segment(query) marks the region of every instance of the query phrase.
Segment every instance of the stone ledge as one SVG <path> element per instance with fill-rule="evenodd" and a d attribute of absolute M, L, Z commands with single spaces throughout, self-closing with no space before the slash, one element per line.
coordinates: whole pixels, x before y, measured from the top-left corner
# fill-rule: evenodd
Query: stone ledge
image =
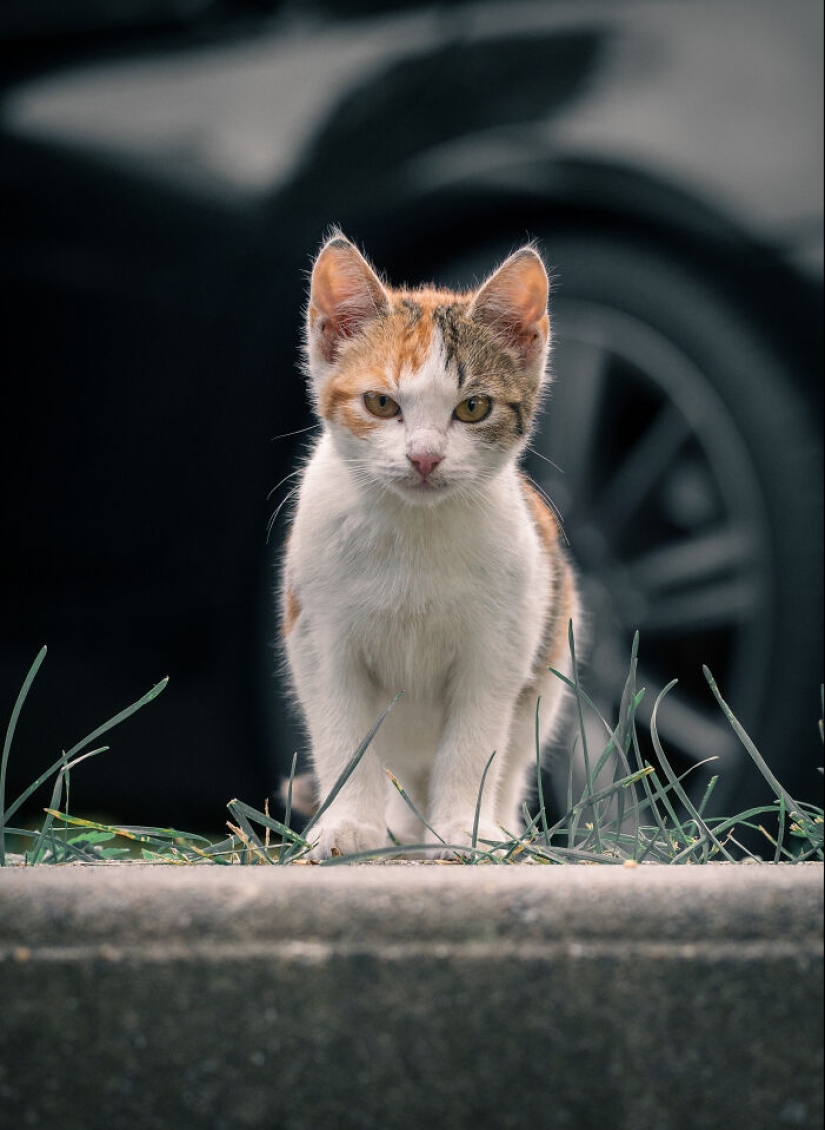
<path fill-rule="evenodd" d="M 795 867 L 403 867 L 317 868 L 124 867 L 11 869 L 0 873 L 0 1110 L 11 1125 L 197 1130 L 201 1127 L 337 1128 L 588 1127 L 621 1130 L 814 1127 L 822 1125 L 822 866 Z"/>

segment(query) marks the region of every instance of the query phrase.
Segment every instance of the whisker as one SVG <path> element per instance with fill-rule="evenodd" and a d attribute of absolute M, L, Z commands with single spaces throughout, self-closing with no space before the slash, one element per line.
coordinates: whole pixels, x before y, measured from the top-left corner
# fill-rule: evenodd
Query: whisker
<path fill-rule="evenodd" d="M 273 527 L 281 510 L 284 506 L 298 491 L 298 484 L 290 490 L 279 504 L 270 518 L 267 524 L 266 533 L 266 544 L 268 544 Z"/>
<path fill-rule="evenodd" d="M 322 425 L 318 422 L 309 425 L 309 426 L 276 436 L 270 437 L 270 442 L 290 437 L 308 432 L 317 429 Z"/>
<path fill-rule="evenodd" d="M 270 490 L 267 495 L 267 500 L 269 500 L 276 491 L 288 480 L 301 473 L 301 471 L 304 469 L 300 467 L 284 476 L 277 485 Z"/>
<path fill-rule="evenodd" d="M 540 495 L 551 509 L 558 523 L 561 535 L 566 546 L 570 547 L 570 541 L 566 533 L 562 516 L 558 507 L 543 488 L 533 479 L 527 476 L 528 480 L 533 487 Z"/>
<path fill-rule="evenodd" d="M 552 467 L 560 474 L 566 474 L 560 466 L 537 450 L 536 448 L 528 444 L 527 449 L 530 453 L 530 454 L 535 456 L 547 463 Z"/>

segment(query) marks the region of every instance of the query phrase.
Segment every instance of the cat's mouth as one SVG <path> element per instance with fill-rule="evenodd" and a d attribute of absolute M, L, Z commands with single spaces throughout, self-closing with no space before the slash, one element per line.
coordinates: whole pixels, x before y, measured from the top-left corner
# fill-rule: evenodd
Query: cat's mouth
<path fill-rule="evenodd" d="M 434 498 L 441 495 L 448 490 L 451 484 L 443 479 L 434 479 L 430 477 L 419 477 L 415 479 L 408 477 L 396 481 L 395 485 L 405 497 L 426 500 Z"/>

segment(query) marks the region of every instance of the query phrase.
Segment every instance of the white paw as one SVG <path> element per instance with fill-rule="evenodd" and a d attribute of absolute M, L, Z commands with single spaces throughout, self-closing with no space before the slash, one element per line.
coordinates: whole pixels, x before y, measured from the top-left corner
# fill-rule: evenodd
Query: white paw
<path fill-rule="evenodd" d="M 388 846 L 388 839 L 385 827 L 377 824 L 361 823 L 353 820 L 321 821 L 309 833 L 308 839 L 314 845 L 309 855 L 310 859 L 320 860 L 339 855 L 346 856 Z"/>
<path fill-rule="evenodd" d="M 444 842 L 428 837 L 435 845 L 437 857 L 448 858 L 460 855 L 472 856 L 476 853 L 472 850 L 473 838 L 472 832 L 474 819 L 474 815 L 466 821 L 453 821 L 432 825 Z M 490 820 L 480 820 L 476 835 L 476 849 L 481 852 L 492 850 L 490 843 L 496 844 L 503 843 L 506 839 L 505 834 L 497 824 Z"/>

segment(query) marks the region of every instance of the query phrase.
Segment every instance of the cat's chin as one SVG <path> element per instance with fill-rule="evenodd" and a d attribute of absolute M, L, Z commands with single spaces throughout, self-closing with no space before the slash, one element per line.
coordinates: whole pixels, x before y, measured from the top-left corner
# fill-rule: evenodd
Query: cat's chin
<path fill-rule="evenodd" d="M 394 494 L 415 505 L 427 506 L 436 504 L 455 493 L 451 483 L 421 481 L 414 483 L 402 480 L 391 484 L 391 488 Z"/>

